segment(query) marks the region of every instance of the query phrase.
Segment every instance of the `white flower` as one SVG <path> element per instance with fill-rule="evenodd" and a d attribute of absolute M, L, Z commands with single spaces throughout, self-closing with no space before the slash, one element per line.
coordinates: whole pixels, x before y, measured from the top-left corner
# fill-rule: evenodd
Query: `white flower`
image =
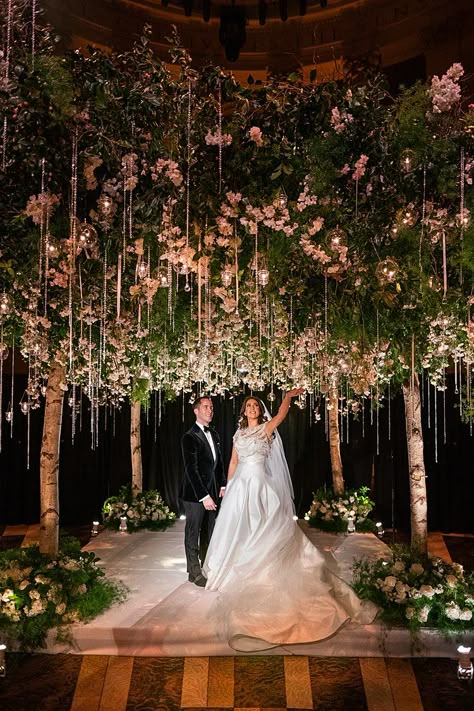
<path fill-rule="evenodd" d="M 414 617 L 415 613 L 415 608 L 413 607 L 407 607 L 405 614 L 407 619 L 411 619 Z"/>
<path fill-rule="evenodd" d="M 429 606 L 425 606 L 419 610 L 418 616 L 420 621 L 423 622 L 427 622 L 429 613 L 431 608 Z"/>
<path fill-rule="evenodd" d="M 263 144 L 263 138 L 262 133 L 260 128 L 256 126 L 252 126 L 254 127 L 251 127 L 248 133 L 249 133 L 249 139 L 254 142 L 258 146 L 262 146 Z"/>
<path fill-rule="evenodd" d="M 446 575 L 446 580 L 448 587 L 453 588 L 457 586 L 458 581 L 455 575 Z"/>
<path fill-rule="evenodd" d="M 421 575 L 424 571 L 424 567 L 419 563 L 413 563 L 410 567 L 409 571 L 414 574 L 417 575 Z"/>
<path fill-rule="evenodd" d="M 63 615 L 66 609 L 66 605 L 64 602 L 57 605 L 56 606 L 55 610 L 58 615 Z"/>
<path fill-rule="evenodd" d="M 20 583 L 19 588 L 21 591 L 25 590 L 28 585 L 30 585 L 30 581 L 28 580 L 24 580 Z"/>
<path fill-rule="evenodd" d="M 469 621 L 471 620 L 473 615 L 471 610 L 470 610 L 466 608 L 460 612 L 459 619 L 463 621 Z"/>
<path fill-rule="evenodd" d="M 430 585 L 422 585 L 420 588 L 420 592 L 422 596 L 427 597 L 431 599 L 435 594 L 436 592 L 434 588 Z"/>
<path fill-rule="evenodd" d="M 445 611 L 446 617 L 451 620 L 457 620 L 460 618 L 461 612 L 460 608 L 453 602 L 451 602 L 446 606 Z"/>
<path fill-rule="evenodd" d="M 391 568 L 393 572 L 400 572 L 404 570 L 405 568 L 405 564 L 402 562 L 404 561 L 395 561 Z"/>

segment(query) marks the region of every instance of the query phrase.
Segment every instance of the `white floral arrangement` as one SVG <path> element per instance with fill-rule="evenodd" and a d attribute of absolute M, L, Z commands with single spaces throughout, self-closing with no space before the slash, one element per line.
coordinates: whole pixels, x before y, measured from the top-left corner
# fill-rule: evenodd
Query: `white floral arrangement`
<path fill-rule="evenodd" d="M 89 620 L 101 613 L 113 603 L 124 598 L 126 588 L 106 578 L 103 571 L 97 565 L 98 560 L 94 553 L 81 551 L 79 540 L 67 539 L 61 542 L 61 550 L 55 559 L 39 552 L 38 546 L 8 550 L 0 553 L 0 638 L 11 641 L 22 649 L 33 649 L 44 646 L 49 629 L 58 630 L 73 622 Z"/>
<path fill-rule="evenodd" d="M 159 530 L 166 528 L 174 523 L 176 516 L 164 502 L 160 494 L 155 490 L 133 493 L 130 486 L 125 486 L 120 489 L 118 496 L 111 497 L 106 500 L 102 509 L 103 522 L 106 527 L 125 530 L 131 532 L 142 529 Z"/>
<path fill-rule="evenodd" d="M 327 531 L 347 531 L 349 519 L 353 520 L 357 531 L 375 531 L 375 524 L 367 517 L 375 505 L 368 495 L 369 487 L 362 487 L 356 490 L 348 490 L 342 495 L 337 495 L 331 490 L 320 489 L 314 492 L 311 506 L 305 517 L 310 525 Z"/>
<path fill-rule="evenodd" d="M 471 629 L 474 610 L 474 577 L 472 573 L 465 574 L 462 565 L 448 562 L 436 557 L 415 555 L 409 548 L 401 546 L 393 546 L 391 559 L 380 559 L 374 562 L 358 561 L 354 567 L 354 579 L 353 586 L 359 597 L 373 601 L 382 609 L 382 618 L 389 624 L 405 625 L 415 630 L 420 627 L 425 626 L 453 632 Z"/>

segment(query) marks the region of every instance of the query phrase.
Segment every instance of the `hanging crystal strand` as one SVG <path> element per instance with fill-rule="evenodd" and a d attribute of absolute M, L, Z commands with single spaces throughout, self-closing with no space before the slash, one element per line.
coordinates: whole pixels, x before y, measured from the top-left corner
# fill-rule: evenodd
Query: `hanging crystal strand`
<path fill-rule="evenodd" d="M 72 409 L 71 416 L 72 414 L 71 429 L 71 440 L 73 446 L 75 444 L 76 424 L 76 416 L 77 412 L 76 403 L 76 384 L 75 381 L 72 385 Z"/>
<path fill-rule="evenodd" d="M 437 394 L 438 390 L 436 385 L 434 385 L 434 433 L 435 455 L 435 462 L 438 463 L 438 437 L 437 408 Z"/>
<path fill-rule="evenodd" d="M 32 28 L 31 49 L 31 53 L 32 71 L 36 70 L 35 69 L 35 65 L 36 43 L 36 0 L 32 0 Z"/>
<path fill-rule="evenodd" d="M 426 208 L 426 165 L 423 168 L 423 186 L 422 209 L 422 217 L 420 234 L 419 245 L 419 266 L 420 278 L 422 273 L 422 248 L 424 235 L 424 231 Z M 420 289 L 421 287 L 421 279 L 420 281 Z"/>
<path fill-rule="evenodd" d="M 12 348 L 11 371 L 11 380 L 10 403 L 11 401 L 10 410 L 10 438 L 13 438 L 14 413 L 14 383 L 15 361 L 15 341 L 13 335 Z"/>
<path fill-rule="evenodd" d="M 464 202 L 465 180 L 465 160 L 464 147 L 461 147 L 460 168 L 460 234 L 461 248 L 460 271 L 460 280 L 461 286 L 463 283 L 463 260 L 464 238 L 464 229 L 465 225 L 464 220 Z"/>
<path fill-rule="evenodd" d="M 167 267 L 168 294 L 168 314 L 170 323 L 172 322 L 173 304 L 173 274 L 172 265 L 170 260 L 168 260 Z"/>
<path fill-rule="evenodd" d="M 40 231 L 39 254 L 39 263 L 38 270 L 39 274 L 38 278 L 38 282 L 40 293 L 42 290 L 43 266 L 44 238 L 44 222 L 45 224 L 44 216 L 45 206 L 43 202 L 40 220 Z M 45 192 L 45 159 L 43 158 L 41 162 L 41 195 L 44 196 Z"/>
<path fill-rule="evenodd" d="M 27 412 L 27 446 L 26 467 L 28 471 L 30 468 L 30 453 L 31 431 L 31 410 L 30 395 L 28 391 L 27 398 L 28 407 Z"/>
<path fill-rule="evenodd" d="M 346 379 L 346 406 L 347 410 L 346 415 L 346 443 L 349 443 L 349 408 L 349 386 L 348 379 Z"/>
<path fill-rule="evenodd" d="M 221 194 L 222 186 L 222 123 L 222 92 L 221 79 L 219 76 L 218 85 L 218 161 L 219 183 L 219 194 Z"/>
<path fill-rule="evenodd" d="M 258 258 L 258 223 L 256 223 L 255 232 L 255 297 L 255 318 L 256 330 L 257 342 L 260 347 L 260 315 L 259 292 L 259 288 L 258 273 L 259 269 Z M 292 327 L 290 324 L 290 328 Z M 291 318 L 290 323 L 291 325 Z"/>
<path fill-rule="evenodd" d="M 389 380 L 388 385 L 388 436 L 389 442 L 391 439 L 391 384 Z"/>
<path fill-rule="evenodd" d="M 447 298 L 448 283 L 447 264 L 447 259 L 446 238 L 446 234 L 445 230 L 442 230 L 442 245 L 443 267 L 443 302 L 445 302 Z"/>
<path fill-rule="evenodd" d="M 107 247 L 104 252 L 103 281 L 103 303 L 101 324 L 102 326 L 102 349 L 100 353 L 99 380 L 99 385 L 102 385 L 102 374 L 106 359 L 106 351 L 107 335 L 106 331 L 107 313 L 107 280 L 108 260 Z"/>
<path fill-rule="evenodd" d="M 122 226 L 122 271 L 125 271 L 127 252 L 127 213 L 128 209 L 127 188 L 127 176 L 125 172 L 123 180 L 123 203 Z"/>
<path fill-rule="evenodd" d="M 362 396 L 362 436 L 364 439 L 365 435 L 365 398 L 366 397 Z"/>
<path fill-rule="evenodd" d="M 199 256 L 197 270 L 197 306 L 198 328 L 198 348 L 201 344 L 202 334 L 202 279 L 202 258 L 201 251 L 202 247 L 201 238 L 201 234 L 199 234 L 198 249 Z M 207 218 L 206 216 L 205 235 L 207 232 Z"/>
<path fill-rule="evenodd" d="M 162 389 L 160 388 L 158 392 L 158 426 L 162 425 L 161 424 L 162 414 Z"/>
<path fill-rule="evenodd" d="M 76 248 L 77 212 L 77 171 L 78 149 L 78 133 L 76 128 L 73 139 L 72 151 L 71 174 L 71 200 L 69 220 L 70 252 L 69 277 L 69 292 L 68 297 L 69 305 L 69 361 L 70 377 L 73 377 L 73 359 L 74 355 L 73 340 L 73 284 L 75 272 Z"/>
<path fill-rule="evenodd" d="M 373 404 L 373 395 L 372 388 L 370 388 L 370 423 L 372 427 L 373 425 L 373 413 L 374 409 Z"/>
<path fill-rule="evenodd" d="M 188 96 L 187 119 L 187 162 L 186 185 L 186 248 L 190 247 L 189 246 L 190 220 L 190 182 L 191 160 L 191 107 L 192 101 L 191 80 L 188 78 Z M 188 290 L 189 284 L 189 274 L 186 270 L 185 281 L 185 289 Z M 177 288 L 178 286 L 179 278 L 177 278 Z"/>
<path fill-rule="evenodd" d="M 358 198 L 359 186 L 359 182 L 358 177 L 356 177 L 355 184 L 355 216 L 357 219 L 358 215 Z"/>
<path fill-rule="evenodd" d="M 460 416 L 462 420 L 463 414 L 463 408 L 462 387 L 462 355 L 459 359 L 459 406 Z"/>
<path fill-rule="evenodd" d="M 430 377 L 428 372 L 427 377 L 427 421 L 428 427 L 430 430 L 431 426 L 431 398 Z"/>
<path fill-rule="evenodd" d="M 454 373 L 455 391 L 454 389 L 455 394 L 459 394 L 458 383 L 458 362 L 456 357 L 454 357 Z"/>
<path fill-rule="evenodd" d="M 117 263 L 117 284 L 116 307 L 116 320 L 119 321 L 121 312 L 121 290 L 122 268 L 122 254 L 118 254 Z"/>
<path fill-rule="evenodd" d="M 329 419 L 327 415 L 327 400 L 325 396 L 324 398 L 324 405 L 323 409 L 324 415 L 324 424 L 326 440 L 327 442 L 329 439 Z"/>
<path fill-rule="evenodd" d="M 376 347 L 377 351 L 376 358 L 376 426 L 376 454 L 379 455 L 380 433 L 380 393 L 379 378 L 380 374 L 379 369 L 379 357 L 380 347 L 379 343 L 380 339 L 379 328 L 379 313 L 377 309 L 376 318 Z"/>
<path fill-rule="evenodd" d="M 112 407 L 112 437 L 115 438 L 116 432 L 116 408 L 114 404 Z"/>
<path fill-rule="evenodd" d="M 82 423 L 83 405 L 83 401 L 82 403 L 83 398 L 83 394 L 82 385 L 80 385 L 79 388 L 79 393 L 78 397 L 79 405 L 79 429 L 81 433 L 82 431 Z"/>
<path fill-rule="evenodd" d="M 11 40 L 12 18 L 12 0 L 8 0 L 7 11 L 7 17 L 6 40 L 4 59 L 4 81 L 5 87 L 8 83 L 9 79 Z M 3 124 L 2 156 L 2 168 L 4 172 L 6 169 L 6 160 L 7 138 L 8 124 L 7 117 L 5 114 Z"/>
<path fill-rule="evenodd" d="M 234 230 L 235 252 L 235 284 L 236 306 L 236 312 L 238 315 L 239 309 L 239 284 L 238 251 L 237 228 L 236 221 L 234 221 Z"/>
<path fill-rule="evenodd" d="M 446 435 L 446 378 L 444 374 L 443 379 L 443 441 L 445 445 L 447 440 Z"/>
<path fill-rule="evenodd" d="M 3 412 L 3 365 L 4 361 L 3 357 L 4 353 L 4 341 L 3 322 L 0 328 L 0 454 L 2 450 L 2 434 Z"/>
<path fill-rule="evenodd" d="M 44 277 L 44 316 L 47 317 L 48 291 L 49 263 L 49 240 L 50 236 L 49 232 L 50 222 L 50 212 L 49 205 L 46 205 L 44 210 L 45 216 L 44 241 L 44 248 L 45 252 L 44 261 L 44 266 L 45 272 Z"/>
<path fill-rule="evenodd" d="M 342 385 L 341 383 L 338 400 L 339 404 L 339 410 L 338 414 L 340 422 L 339 428 L 340 430 L 340 439 L 341 443 L 344 443 L 344 431 L 343 408 L 343 399 Z"/>
<path fill-rule="evenodd" d="M 154 390 L 153 397 L 153 403 L 154 409 L 153 413 L 154 419 L 154 441 L 156 444 L 157 438 L 157 410 L 158 394 L 157 390 Z"/>

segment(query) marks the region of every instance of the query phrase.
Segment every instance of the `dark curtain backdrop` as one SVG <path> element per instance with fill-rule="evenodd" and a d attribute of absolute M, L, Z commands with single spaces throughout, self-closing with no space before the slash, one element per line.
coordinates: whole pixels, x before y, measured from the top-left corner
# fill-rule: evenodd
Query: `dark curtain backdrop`
<path fill-rule="evenodd" d="M 78 420 L 74 446 L 71 441 L 71 410 L 65 399 L 61 438 L 60 493 L 61 519 L 63 524 L 84 524 L 99 516 L 103 501 L 131 479 L 129 435 L 130 416 L 127 403 L 121 410 L 101 410 L 99 442 L 95 449 L 91 448 L 90 422 L 88 402 L 84 397 L 81 427 Z M 369 485 L 376 504 L 376 516 L 388 527 L 409 530 L 409 492 L 403 399 L 399 395 L 390 402 L 390 437 L 388 400 L 379 414 L 378 437 L 380 450 L 377 455 L 377 416 L 371 419 L 367 403 L 363 429 L 361 420 L 350 419 L 348 442 L 345 425 L 342 452 L 345 482 L 348 487 Z M 446 425 L 442 393 L 438 393 L 437 422 L 438 453 L 435 457 L 434 397 L 431 393 L 431 422 L 428 428 L 425 382 L 423 414 L 430 530 L 474 533 L 474 440 L 469 425 L 461 423 L 451 382 L 446 394 Z M 42 408 L 32 411 L 30 418 L 30 468 L 27 469 L 27 418 L 16 406 L 12 439 L 9 424 L 3 419 L 2 451 L 0 455 L 0 523 L 33 523 L 39 521 L 39 460 L 43 415 Z M 180 439 L 195 419 L 187 395 L 163 406 L 159 425 L 157 400 L 152 399 L 148 412 L 142 411 L 142 437 L 144 488 L 157 488 L 174 511 L 181 513 L 178 493 L 182 472 Z M 301 517 L 308 510 L 314 489 L 331 483 L 329 449 L 325 434 L 324 419 L 314 424 L 309 407 L 301 411 L 294 404 L 288 417 L 280 427 L 293 479 L 297 511 Z M 232 400 L 213 397 L 215 410 L 214 424 L 220 435 L 227 466 L 243 394 Z M 19 400 L 27 382 L 23 376 L 17 376 L 15 384 L 15 402 Z M 4 382 L 3 412 L 10 398 L 9 382 Z"/>

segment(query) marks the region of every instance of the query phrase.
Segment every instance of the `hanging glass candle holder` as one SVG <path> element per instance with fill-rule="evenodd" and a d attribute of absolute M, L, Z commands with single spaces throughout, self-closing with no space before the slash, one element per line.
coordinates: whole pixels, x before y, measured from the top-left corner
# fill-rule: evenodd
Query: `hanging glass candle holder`
<path fill-rule="evenodd" d="M 78 240 L 80 246 L 86 249 L 91 249 L 95 247 L 97 243 L 98 239 L 97 231 L 94 226 L 84 221 L 81 225 L 79 233 Z"/>
<path fill-rule="evenodd" d="M 416 153 L 411 149 L 407 148 L 402 151 L 400 155 L 400 169 L 405 173 L 409 173 L 413 171 L 417 166 L 418 162 Z"/>
<path fill-rule="evenodd" d="M 154 270 L 153 275 L 154 279 L 158 280 L 158 284 L 160 288 L 168 288 L 170 285 L 168 275 L 168 267 L 162 266 Z"/>
<path fill-rule="evenodd" d="M 229 287 L 232 283 L 234 275 L 231 266 L 227 263 L 226 263 L 221 271 L 221 281 L 224 287 Z"/>
<path fill-rule="evenodd" d="M 0 360 L 4 361 L 8 359 L 9 354 L 9 350 L 8 346 L 4 343 L 0 343 Z"/>
<path fill-rule="evenodd" d="M 417 220 L 417 214 L 411 205 L 410 205 L 405 208 L 402 208 L 397 214 L 397 221 L 399 226 L 406 228 L 413 226 Z"/>
<path fill-rule="evenodd" d="M 149 272 L 148 262 L 141 260 L 138 265 L 137 268 L 137 277 L 140 279 L 144 279 L 148 276 Z"/>
<path fill-rule="evenodd" d="M 48 347 L 47 340 L 43 336 L 39 335 L 33 335 L 25 344 L 25 349 L 28 353 L 31 356 L 41 360 L 46 359 L 48 355 Z"/>
<path fill-rule="evenodd" d="M 151 373 L 150 369 L 147 365 L 142 363 L 139 369 L 138 373 L 138 377 L 139 379 L 150 380 L 151 378 Z"/>
<path fill-rule="evenodd" d="M 21 412 L 25 415 L 29 412 L 30 408 L 30 404 L 29 399 L 28 392 L 25 390 L 20 401 L 20 408 Z"/>
<path fill-rule="evenodd" d="M 257 274 L 258 283 L 263 287 L 268 286 L 270 273 L 268 269 L 267 263 L 264 257 L 259 264 L 259 268 Z"/>
<path fill-rule="evenodd" d="M 336 228 L 329 230 L 326 236 L 329 245 L 331 249 L 336 250 L 341 247 L 345 245 L 347 240 L 347 236 L 345 232 L 341 228 L 337 227 Z"/>
<path fill-rule="evenodd" d="M 474 676 L 474 668 L 472 662 L 470 658 L 471 647 L 461 645 L 456 649 L 459 655 L 458 664 L 457 675 L 458 679 L 471 681 Z"/>
<path fill-rule="evenodd" d="M 246 357 L 242 356 L 242 357 L 237 358 L 235 365 L 237 371 L 241 377 L 245 377 L 249 372 L 251 368 L 251 365 L 249 361 Z"/>
<path fill-rule="evenodd" d="M 190 270 L 190 269 L 186 261 L 182 258 L 178 258 L 178 259 L 173 265 L 173 267 L 176 273 L 180 275 L 185 275 L 189 274 Z"/>
<path fill-rule="evenodd" d="M 0 296 L 0 317 L 9 316 L 13 308 L 13 301 L 11 297 L 4 292 Z"/>
<path fill-rule="evenodd" d="M 9 405 L 9 407 L 7 411 L 5 413 L 5 418 L 7 422 L 7 423 L 11 423 L 13 419 L 13 413 L 11 409 L 11 405 Z"/>
<path fill-rule="evenodd" d="M 114 201 L 109 195 L 103 194 L 99 198 L 97 203 L 99 212 L 104 218 L 110 217 L 113 212 L 114 206 Z"/>
<path fill-rule="evenodd" d="M 60 253 L 60 243 L 51 235 L 47 235 L 47 255 L 49 259 L 53 259 L 58 257 Z"/>
<path fill-rule="evenodd" d="M 278 204 L 281 209 L 285 209 L 287 207 L 287 203 L 288 201 L 286 193 L 284 189 L 282 188 L 278 196 Z"/>
<path fill-rule="evenodd" d="M 470 225 L 471 219 L 470 211 L 465 207 L 456 217 L 456 224 L 463 229 L 467 229 Z"/>
<path fill-rule="evenodd" d="M 380 284 L 387 284 L 391 283 L 395 281 L 399 271 L 398 263 L 392 258 L 388 258 L 378 263 L 377 268 L 376 266 L 375 274 Z"/>

